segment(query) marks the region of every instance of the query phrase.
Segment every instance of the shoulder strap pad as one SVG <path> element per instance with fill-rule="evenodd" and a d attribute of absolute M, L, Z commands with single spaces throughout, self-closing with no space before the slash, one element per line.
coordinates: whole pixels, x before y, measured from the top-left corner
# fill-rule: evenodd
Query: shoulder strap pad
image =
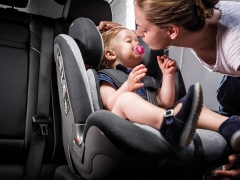
<path fill-rule="evenodd" d="M 160 85 L 159 81 L 153 77 L 149 76 L 146 76 L 142 79 L 143 81 L 145 88 L 150 90 L 151 91 L 155 91 L 159 89 Z"/>
<path fill-rule="evenodd" d="M 122 86 L 123 83 L 127 80 L 128 76 L 127 74 L 119 70 L 115 69 L 103 69 L 99 71 L 98 70 L 98 74 L 105 74 L 109 76 L 113 81 L 113 82 L 118 88 Z"/>

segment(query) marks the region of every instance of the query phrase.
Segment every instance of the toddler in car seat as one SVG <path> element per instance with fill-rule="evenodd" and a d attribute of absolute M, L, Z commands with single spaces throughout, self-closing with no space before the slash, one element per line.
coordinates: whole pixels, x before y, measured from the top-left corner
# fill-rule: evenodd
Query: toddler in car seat
<path fill-rule="evenodd" d="M 190 86 L 186 95 L 174 104 L 175 94 L 174 72 L 177 67 L 177 63 L 173 60 L 165 55 L 157 58 L 158 63 L 163 75 L 161 84 L 156 93 L 157 106 L 145 100 L 147 95 L 143 80 L 147 76 L 147 68 L 142 63 L 143 59 L 144 49 L 139 43 L 136 35 L 133 31 L 121 26 L 116 26 L 107 31 L 102 34 L 104 45 L 104 57 L 98 69 L 116 69 L 126 73 L 128 77 L 125 82 L 119 87 L 115 84 L 113 79 L 106 74 L 99 71 L 98 76 L 100 87 L 100 92 L 104 108 L 114 113 L 122 118 L 130 121 L 136 123 L 148 125 L 160 131 L 161 134 L 169 141 L 181 147 L 187 147 L 193 139 L 196 127 L 207 129 L 220 132 L 236 151 L 240 151 L 240 144 L 238 139 L 240 138 L 240 122 L 239 117 L 233 116 L 229 118 L 218 114 L 202 106 L 203 102 L 202 89 L 199 83 Z M 233 122 L 238 122 L 238 126 L 233 126 Z"/>

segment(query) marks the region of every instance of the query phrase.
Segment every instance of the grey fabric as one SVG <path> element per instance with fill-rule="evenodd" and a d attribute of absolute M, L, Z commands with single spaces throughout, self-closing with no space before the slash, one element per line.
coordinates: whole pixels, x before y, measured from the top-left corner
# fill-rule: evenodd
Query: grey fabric
<path fill-rule="evenodd" d="M 224 151 L 227 145 L 227 143 L 223 137 L 218 133 L 213 131 L 200 129 L 195 130 L 199 135 L 201 139 L 203 145 L 205 160 L 208 161 L 212 161 L 217 159 L 220 158 Z M 196 158 L 194 152 L 195 152 L 195 148 L 193 142 L 193 140 L 190 145 L 186 148 L 181 150 L 182 151 L 175 151 L 178 156 L 182 161 L 179 161 L 173 160 L 172 163 L 177 164 L 182 164 L 189 163 L 189 161 L 193 162 Z M 159 131 L 149 126 L 135 123 L 135 125 L 136 125 L 154 134 L 171 147 L 171 143 L 170 145 L 164 137 L 163 137 Z M 171 150 L 174 150 L 173 146 Z"/>
<path fill-rule="evenodd" d="M 96 80 L 92 69 L 88 69 L 90 70 L 87 70 L 87 74 L 89 81 L 90 88 L 91 92 L 92 98 L 93 103 L 94 111 L 100 110 L 99 100 L 98 96 L 98 92 L 96 88 L 97 88 L 96 84 Z"/>
<path fill-rule="evenodd" d="M 94 126 L 100 129 L 102 133 L 106 136 L 108 140 L 122 152 L 134 158 L 139 158 L 140 161 L 145 160 L 149 162 L 153 160 L 158 162 L 170 158 L 177 159 L 177 157 L 173 150 L 171 150 L 165 142 L 159 139 L 159 137 L 154 134 L 147 131 L 137 126 L 131 122 L 123 119 L 111 112 L 106 110 L 100 110 L 93 113 L 88 117 L 84 132 L 83 138 L 85 142 L 88 132 L 89 128 Z"/>
<path fill-rule="evenodd" d="M 72 24 L 69 30 L 69 36 L 71 36 L 76 42 L 79 47 L 85 64 L 87 64 L 95 68 L 98 67 L 99 64 L 102 59 L 103 55 L 103 50 L 104 46 L 103 45 L 103 41 L 99 31 L 91 20 L 86 18 L 77 18 Z"/>
<path fill-rule="evenodd" d="M 218 133 L 213 131 L 200 129 L 197 129 L 197 132 L 201 138 L 204 149 L 208 149 L 205 152 L 206 159 L 212 160 L 210 159 L 216 159 L 220 157 L 219 155 L 222 153 L 227 145 L 227 143 L 225 139 Z"/>
<path fill-rule="evenodd" d="M 85 86 L 87 91 L 88 97 L 90 101 L 92 111 L 94 111 L 91 95 L 89 83 L 86 72 L 85 66 L 83 62 L 81 53 L 76 43 L 71 37 L 67 35 L 61 34 L 62 35 L 58 35 L 60 36 L 68 43 L 70 48 L 71 48 L 73 54 L 78 65 L 79 71 L 81 74 L 84 82 L 84 86 Z"/>
<path fill-rule="evenodd" d="M 64 8 L 63 17 L 66 20 L 71 22 L 77 18 L 82 17 L 88 18 L 90 19 L 97 25 L 102 21 L 112 21 L 112 14 L 110 5 L 108 2 L 100 0 L 67 0 L 67 1 Z"/>

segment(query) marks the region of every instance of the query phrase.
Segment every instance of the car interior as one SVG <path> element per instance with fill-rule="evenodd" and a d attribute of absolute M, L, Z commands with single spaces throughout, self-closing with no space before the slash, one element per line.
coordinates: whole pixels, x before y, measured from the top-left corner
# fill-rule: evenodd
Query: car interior
<path fill-rule="evenodd" d="M 157 130 L 148 126 L 129 122 L 104 109 L 99 93 L 99 86 L 96 69 L 101 61 L 103 53 L 103 41 L 97 27 L 101 21 L 112 21 L 112 10 L 109 2 L 101 0 L 56 0 L 57 3 L 63 6 L 62 17 L 54 18 L 21 11 L 17 9 L 29 6 L 29 0 L 0 0 L 0 4 L 5 6 L 0 8 L 0 131 L 0 180 L 17 180 L 21 179 L 30 180 L 85 180 L 109 179 L 113 180 L 124 179 L 152 180 L 163 179 L 182 179 L 186 180 L 203 179 L 205 175 L 227 162 L 228 155 L 232 153 L 223 137 L 219 134 L 208 130 L 198 129 L 191 144 L 185 149 L 176 150 Z M 144 62 L 150 75 L 160 80 L 162 75 L 156 60 L 156 56 L 168 53 L 162 50 L 152 50 L 139 38 L 140 44 L 145 47 Z M 180 69 L 175 71 L 175 84 L 177 96 L 176 101 L 185 95 L 186 90 Z"/>

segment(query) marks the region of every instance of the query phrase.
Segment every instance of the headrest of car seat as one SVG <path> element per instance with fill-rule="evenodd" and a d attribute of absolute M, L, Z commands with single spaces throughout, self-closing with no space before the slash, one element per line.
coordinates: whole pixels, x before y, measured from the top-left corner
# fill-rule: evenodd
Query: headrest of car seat
<path fill-rule="evenodd" d="M 8 6 L 12 6 L 20 8 L 24 8 L 27 7 L 27 6 L 29 2 L 29 0 L 0 0 L 0 4 L 7 5 Z"/>
<path fill-rule="evenodd" d="M 102 21 L 112 21 L 112 14 L 110 6 L 108 2 L 101 0 L 67 0 L 67 1 L 64 8 L 63 14 L 63 18 L 68 21 L 73 22 L 76 18 L 83 17 L 91 19 L 95 24 L 96 25 L 100 25 L 98 24 Z"/>
<path fill-rule="evenodd" d="M 68 34 L 75 40 L 79 47 L 83 57 L 84 63 L 94 68 L 96 68 L 99 64 L 103 56 L 103 41 L 101 35 L 99 31 L 95 25 L 90 19 L 86 18 L 79 18 L 75 20 L 74 21 L 70 27 L 69 32 Z"/>

